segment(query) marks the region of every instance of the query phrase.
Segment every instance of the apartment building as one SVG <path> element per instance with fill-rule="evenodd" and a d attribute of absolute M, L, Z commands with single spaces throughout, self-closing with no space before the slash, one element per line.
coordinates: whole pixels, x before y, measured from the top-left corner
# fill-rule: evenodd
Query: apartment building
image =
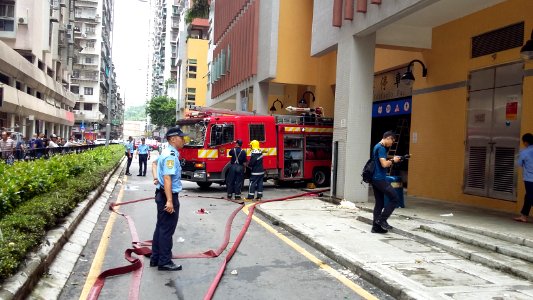
<path fill-rule="evenodd" d="M 114 0 L 75 0 L 74 5 L 74 20 L 72 28 L 72 37 L 75 51 L 71 81 L 70 91 L 80 96 L 74 107 L 75 123 L 73 130 L 78 136 L 91 139 L 99 137 L 105 137 L 107 123 L 111 125 L 111 138 L 118 138 L 123 118 L 124 104 L 117 91 L 116 76 L 112 59 L 112 36 L 114 5 Z"/>
<path fill-rule="evenodd" d="M 73 108 L 77 100 L 77 96 L 68 90 L 74 49 L 69 30 L 74 19 L 74 0 L 39 1 L 29 0 L 0 0 L 0 127 L 9 131 L 20 132 L 27 137 L 31 137 L 34 133 L 55 134 L 64 138 L 68 137 L 74 124 Z"/>
<path fill-rule="evenodd" d="M 151 0 L 156 2 L 153 5 L 153 34 L 152 39 L 153 49 L 153 53 L 151 65 L 152 81 L 151 85 L 152 97 L 167 95 L 169 87 L 176 84 L 178 76 L 178 46 L 180 22 L 180 14 L 184 5 L 184 1 L 174 0 Z"/>

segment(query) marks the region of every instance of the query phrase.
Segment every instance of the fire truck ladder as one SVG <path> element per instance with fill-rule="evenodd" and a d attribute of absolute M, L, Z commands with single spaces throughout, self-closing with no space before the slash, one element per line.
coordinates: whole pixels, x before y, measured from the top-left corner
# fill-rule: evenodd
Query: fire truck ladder
<path fill-rule="evenodd" d="M 188 105 L 187 107 L 189 110 L 201 112 L 206 113 L 216 114 L 229 115 L 241 115 L 252 116 L 257 114 L 255 112 L 241 111 L 236 111 L 229 109 L 215 108 L 198 106 L 196 105 Z"/>

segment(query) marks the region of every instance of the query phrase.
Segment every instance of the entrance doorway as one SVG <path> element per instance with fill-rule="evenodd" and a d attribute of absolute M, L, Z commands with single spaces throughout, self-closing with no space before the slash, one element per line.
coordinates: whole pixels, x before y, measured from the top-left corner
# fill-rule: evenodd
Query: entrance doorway
<path fill-rule="evenodd" d="M 372 124 L 371 135 L 371 148 L 368 153 L 372 156 L 372 149 L 382 138 L 384 132 L 389 131 L 393 131 L 397 134 L 396 143 L 389 150 L 389 155 L 402 155 L 409 154 L 410 136 L 411 112 L 411 97 L 407 97 L 388 101 L 373 102 Z M 402 162 L 394 165 L 390 170 L 390 175 L 401 177 L 405 188 L 408 183 L 408 159 Z"/>

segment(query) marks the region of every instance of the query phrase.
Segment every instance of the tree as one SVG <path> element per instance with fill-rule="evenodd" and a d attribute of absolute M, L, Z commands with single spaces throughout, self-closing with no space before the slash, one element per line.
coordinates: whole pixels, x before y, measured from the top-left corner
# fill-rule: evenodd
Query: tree
<path fill-rule="evenodd" d="M 125 109 L 124 116 L 124 120 L 133 121 L 145 121 L 146 119 L 146 109 L 145 105 L 141 105 L 143 106 L 136 106 L 128 107 Z"/>
<path fill-rule="evenodd" d="M 190 24 L 194 18 L 202 18 L 207 19 L 209 16 L 209 5 L 208 0 L 194 0 L 192 7 L 188 10 L 186 14 L 185 21 L 188 24 Z"/>
<path fill-rule="evenodd" d="M 151 119 L 151 123 L 159 127 L 171 127 L 175 126 L 176 122 L 176 100 L 170 97 L 166 96 L 158 96 L 151 99 L 147 104 L 146 111 Z"/>

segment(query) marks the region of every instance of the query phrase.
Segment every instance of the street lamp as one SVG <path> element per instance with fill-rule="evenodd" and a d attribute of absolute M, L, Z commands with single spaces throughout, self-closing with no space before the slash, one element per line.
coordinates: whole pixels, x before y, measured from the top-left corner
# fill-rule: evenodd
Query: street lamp
<path fill-rule="evenodd" d="M 279 108 L 283 109 L 284 107 L 283 103 L 278 99 L 276 99 L 273 103 L 270 109 L 269 109 L 271 113 L 277 111 L 276 107 L 275 106 L 276 103 L 279 102 L 281 107 Z"/>
<path fill-rule="evenodd" d="M 417 62 L 421 64 L 423 68 L 423 72 L 422 75 L 423 77 L 427 77 L 427 69 L 422 61 L 418 60 L 413 60 L 408 64 L 407 69 L 407 71 L 401 76 L 400 80 L 410 87 L 415 80 L 415 78 L 412 72 L 412 67 L 415 62 Z"/>

